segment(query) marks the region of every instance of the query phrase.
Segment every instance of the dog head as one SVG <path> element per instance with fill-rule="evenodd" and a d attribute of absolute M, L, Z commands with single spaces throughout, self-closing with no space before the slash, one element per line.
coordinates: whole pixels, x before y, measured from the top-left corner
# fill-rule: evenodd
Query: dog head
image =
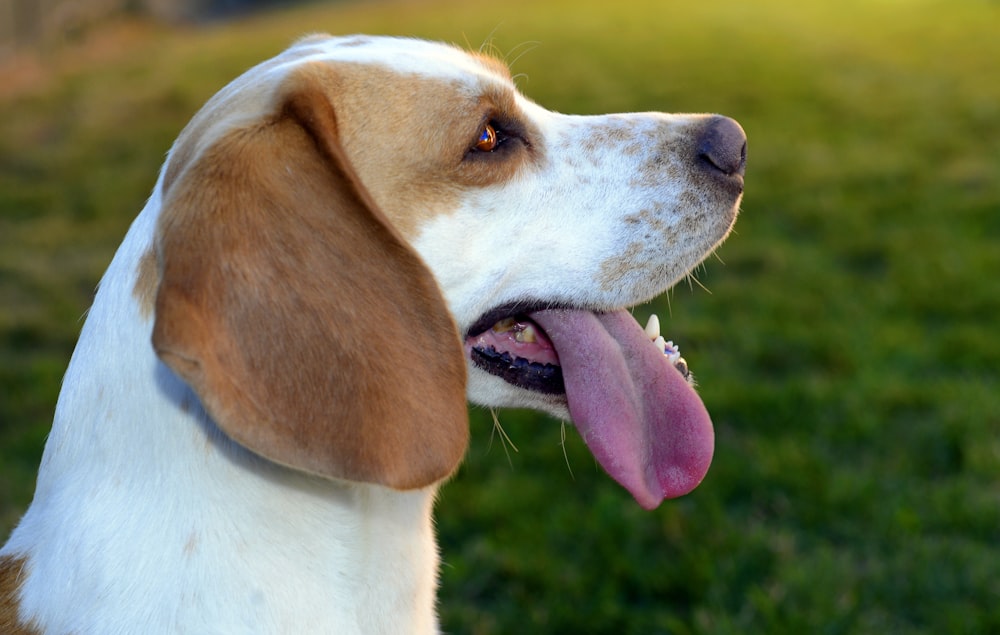
<path fill-rule="evenodd" d="M 648 113 L 579 117 L 546 111 L 519 93 L 506 67 L 491 58 L 416 39 L 311 37 L 252 70 L 212 98 L 175 143 L 161 180 L 163 202 L 156 242 L 154 345 L 162 359 L 194 388 L 211 415 L 231 437 L 270 459 L 319 474 L 404 488 L 424 486 L 448 475 L 459 462 L 468 438 L 463 396 L 482 405 L 532 407 L 573 421 L 604 468 L 647 508 L 690 490 L 704 477 L 714 448 L 711 424 L 701 400 L 626 310 L 661 293 L 706 257 L 729 234 L 742 196 L 746 146 L 740 126 L 724 116 Z"/>

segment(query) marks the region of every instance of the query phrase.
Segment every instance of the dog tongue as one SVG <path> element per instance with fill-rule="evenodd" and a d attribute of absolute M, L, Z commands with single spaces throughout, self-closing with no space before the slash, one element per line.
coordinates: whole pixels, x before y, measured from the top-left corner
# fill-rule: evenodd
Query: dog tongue
<path fill-rule="evenodd" d="M 645 509 L 654 509 L 664 499 L 683 495 L 694 489 L 706 475 L 714 450 L 714 433 L 707 410 L 693 388 L 654 345 L 634 318 L 625 310 L 604 314 L 570 310 L 546 310 L 529 315 L 546 332 L 557 352 L 562 370 L 569 410 L 573 422 L 595 457 L 609 475 L 627 489 Z"/>

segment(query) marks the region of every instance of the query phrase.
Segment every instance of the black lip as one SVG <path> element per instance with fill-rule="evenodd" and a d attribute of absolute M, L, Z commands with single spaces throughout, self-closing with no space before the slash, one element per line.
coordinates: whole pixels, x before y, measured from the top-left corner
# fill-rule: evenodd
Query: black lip
<path fill-rule="evenodd" d="M 513 356 L 508 353 L 501 353 L 492 348 L 485 348 L 473 347 L 470 352 L 470 356 L 475 364 L 484 370 L 503 379 L 509 383 L 518 387 L 546 394 L 557 395 L 565 394 L 565 387 L 561 368 L 557 365 L 532 362 L 526 359 Z"/>

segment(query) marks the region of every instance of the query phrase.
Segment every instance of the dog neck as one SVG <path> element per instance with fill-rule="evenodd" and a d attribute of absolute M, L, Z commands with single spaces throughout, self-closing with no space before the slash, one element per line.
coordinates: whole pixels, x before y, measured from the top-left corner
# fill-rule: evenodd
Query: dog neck
<path fill-rule="evenodd" d="M 438 559 L 431 516 L 437 485 L 405 493 L 374 485 L 326 480 L 268 462 L 229 440 L 208 417 L 193 392 L 156 358 L 150 346 L 150 323 L 128 297 L 132 289 L 101 286 L 69 367 L 39 475 L 34 502 L 1 554 L 23 560 L 25 567 L 17 594 L 22 619 L 29 619 L 44 632 L 227 632 L 241 624 L 256 632 L 436 633 L 435 598 Z M 111 267 L 136 269 L 143 249 L 121 249 Z M 131 280 L 110 272 L 105 280 Z"/>

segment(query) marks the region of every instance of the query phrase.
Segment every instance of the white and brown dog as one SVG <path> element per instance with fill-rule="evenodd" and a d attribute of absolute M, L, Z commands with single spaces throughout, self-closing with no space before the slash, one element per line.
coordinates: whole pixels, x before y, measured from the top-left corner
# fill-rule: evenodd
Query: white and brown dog
<path fill-rule="evenodd" d="M 519 94 L 507 69 L 494 59 L 415 39 L 309 37 L 235 80 L 209 101 L 175 142 L 147 205 L 133 224 L 102 281 L 65 378 L 31 506 L 0 554 L 0 630 L 4 633 L 434 633 L 438 557 L 431 520 L 435 493 L 462 460 L 468 438 L 466 398 L 481 405 L 533 408 L 573 421 L 601 465 L 647 509 L 694 489 L 706 473 L 713 451 L 712 425 L 699 397 L 626 309 L 662 293 L 723 241 L 735 220 L 743 189 L 746 139 L 736 122 L 721 116 L 648 113 L 580 117 L 548 112 Z"/>

